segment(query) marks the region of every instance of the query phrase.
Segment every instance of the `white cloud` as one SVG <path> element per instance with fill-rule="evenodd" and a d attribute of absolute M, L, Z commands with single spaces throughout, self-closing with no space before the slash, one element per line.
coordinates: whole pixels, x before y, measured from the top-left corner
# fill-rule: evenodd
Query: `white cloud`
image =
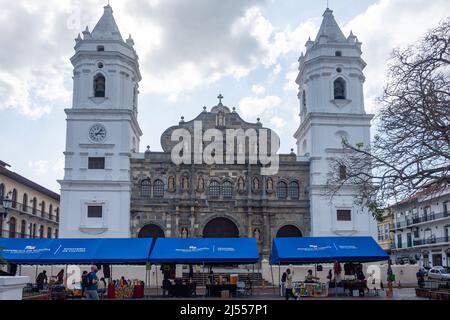
<path fill-rule="evenodd" d="M 265 92 L 265 87 L 259 84 L 256 84 L 252 86 L 252 89 L 251 89 L 254 94 L 259 95 L 264 94 Z"/>
<path fill-rule="evenodd" d="M 432 1 L 420 0 L 381 0 L 371 6 L 363 13 L 357 16 L 344 26 L 343 30 L 347 35 L 351 29 L 362 43 L 363 57 L 367 61 L 367 66 L 365 71 L 366 79 L 365 89 L 366 105 L 367 112 L 376 112 L 377 107 L 373 100 L 377 96 L 381 95 L 386 79 L 387 63 L 393 49 L 397 47 L 404 47 L 415 43 L 431 28 L 435 27 L 444 18 L 449 15 L 450 9 L 450 2 L 447 0 L 436 0 Z"/>
<path fill-rule="evenodd" d="M 239 104 L 239 108 L 240 112 L 244 117 L 253 119 L 257 117 L 261 117 L 262 115 L 272 111 L 281 104 L 282 101 L 280 97 L 276 96 L 266 96 L 262 98 L 250 97 L 246 97 L 240 100 Z"/>
<path fill-rule="evenodd" d="M 284 127 L 285 127 L 286 123 L 286 121 L 282 118 L 279 116 L 274 116 L 270 118 L 270 123 L 278 133 L 282 132 Z"/>

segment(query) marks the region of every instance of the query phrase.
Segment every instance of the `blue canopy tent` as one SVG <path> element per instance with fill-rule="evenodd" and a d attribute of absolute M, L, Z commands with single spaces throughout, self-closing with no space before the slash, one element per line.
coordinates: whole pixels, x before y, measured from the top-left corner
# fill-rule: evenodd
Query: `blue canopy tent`
<path fill-rule="evenodd" d="M 371 262 L 389 260 L 388 256 L 384 251 L 372 237 L 305 237 L 303 238 L 274 238 L 272 244 L 272 252 L 270 260 L 270 264 L 315 263 L 350 262 Z"/>
<path fill-rule="evenodd" d="M 139 239 L 135 238 L 131 239 L 32 239 L 0 238 L 0 256 L 9 263 L 20 264 L 38 265 L 47 264 L 141 264 L 147 264 L 153 239 Z"/>
<path fill-rule="evenodd" d="M 254 272 L 254 263 L 259 262 L 259 256 L 256 239 L 252 238 L 158 238 L 150 255 L 150 262 L 156 264 L 167 264 L 171 263 L 178 264 L 194 264 L 203 265 L 203 274 L 205 264 L 211 265 L 218 264 L 253 264 L 253 274 Z M 253 287 L 251 291 L 253 294 Z"/>
<path fill-rule="evenodd" d="M 150 255 L 150 263 L 173 263 L 196 264 L 202 264 L 206 263 L 210 264 L 219 263 L 248 264 L 257 263 L 259 260 L 259 255 L 255 238 L 189 238 L 185 239 L 181 238 L 158 238 Z"/>
<path fill-rule="evenodd" d="M 303 237 L 299 238 L 274 238 L 272 242 L 272 251 L 270 259 L 272 278 L 273 282 L 273 274 L 272 265 L 279 265 L 279 281 L 281 281 L 280 265 L 285 264 L 303 264 L 332 263 L 336 261 L 344 263 L 349 262 L 372 262 L 388 260 L 388 256 L 384 251 L 372 237 Z"/>

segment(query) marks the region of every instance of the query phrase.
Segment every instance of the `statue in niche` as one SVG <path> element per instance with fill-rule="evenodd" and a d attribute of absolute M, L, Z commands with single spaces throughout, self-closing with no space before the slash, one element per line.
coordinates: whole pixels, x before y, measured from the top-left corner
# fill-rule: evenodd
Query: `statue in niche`
<path fill-rule="evenodd" d="M 256 228 L 253 233 L 254 238 L 256 239 L 257 243 L 261 243 L 261 234 L 259 228 Z"/>
<path fill-rule="evenodd" d="M 259 190 L 259 180 L 256 176 L 253 180 L 253 190 L 255 191 Z"/>
<path fill-rule="evenodd" d="M 219 112 L 217 116 L 217 125 L 220 127 L 225 126 L 225 116 L 223 112 Z"/>
<path fill-rule="evenodd" d="M 189 188 L 189 180 L 187 176 L 184 176 L 182 180 L 183 191 L 184 190 L 188 190 Z"/>
<path fill-rule="evenodd" d="M 173 176 L 170 176 L 168 180 L 168 189 L 171 191 L 175 190 L 175 180 Z"/>
<path fill-rule="evenodd" d="M 181 233 L 181 238 L 188 238 L 188 232 L 187 228 L 182 228 Z"/>
<path fill-rule="evenodd" d="M 238 188 L 239 192 L 243 192 L 245 187 L 245 183 L 243 178 L 241 176 L 238 181 Z"/>
<path fill-rule="evenodd" d="M 198 179 L 198 183 L 197 188 L 199 191 L 203 191 L 204 189 L 204 181 L 203 177 L 200 176 Z"/>
<path fill-rule="evenodd" d="M 268 178 L 267 183 L 267 191 L 273 191 L 273 180 L 272 178 Z"/>

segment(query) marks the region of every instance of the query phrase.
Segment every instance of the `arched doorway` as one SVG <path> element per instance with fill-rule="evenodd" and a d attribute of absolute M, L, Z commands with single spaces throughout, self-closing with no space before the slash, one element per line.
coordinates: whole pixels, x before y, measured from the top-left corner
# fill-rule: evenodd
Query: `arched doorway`
<path fill-rule="evenodd" d="M 298 237 L 302 237 L 302 232 L 296 226 L 290 225 L 286 225 L 281 228 L 278 231 L 276 235 L 277 238 L 283 238 Z"/>
<path fill-rule="evenodd" d="M 204 238 L 239 238 L 239 231 L 237 227 L 231 220 L 226 218 L 221 217 L 219 218 L 215 218 L 208 222 L 204 228 L 203 233 Z"/>
<path fill-rule="evenodd" d="M 9 221 L 9 238 L 16 238 L 16 219 L 13 217 L 11 217 Z"/>
<path fill-rule="evenodd" d="M 141 229 L 138 234 L 138 238 L 164 238 L 165 236 L 164 231 L 158 226 L 154 224 L 148 224 L 141 228 Z"/>

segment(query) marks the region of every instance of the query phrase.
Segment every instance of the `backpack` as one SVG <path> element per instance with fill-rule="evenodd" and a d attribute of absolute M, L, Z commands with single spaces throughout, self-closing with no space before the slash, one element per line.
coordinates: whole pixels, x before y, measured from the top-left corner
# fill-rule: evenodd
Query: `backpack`
<path fill-rule="evenodd" d="M 281 282 L 284 282 L 282 283 L 286 282 L 287 276 L 286 272 L 285 274 L 284 272 L 281 279 Z"/>
<path fill-rule="evenodd" d="M 83 277 L 82 275 L 82 285 L 83 287 L 87 287 L 91 285 L 91 281 L 89 279 L 88 275 L 84 275 Z"/>

